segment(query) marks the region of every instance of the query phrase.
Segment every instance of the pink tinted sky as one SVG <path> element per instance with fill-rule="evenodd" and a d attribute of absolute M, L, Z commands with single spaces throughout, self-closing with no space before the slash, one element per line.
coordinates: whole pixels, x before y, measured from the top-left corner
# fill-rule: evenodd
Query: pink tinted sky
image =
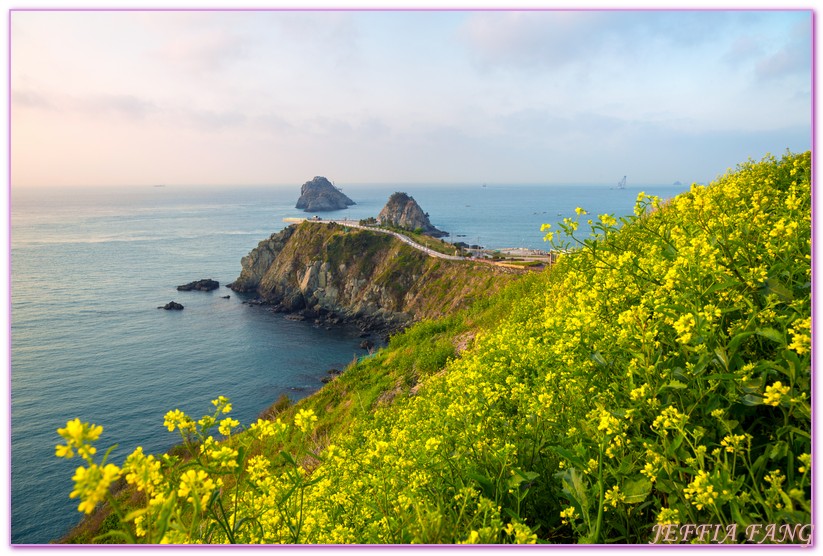
<path fill-rule="evenodd" d="M 11 13 L 11 173 L 13 189 L 43 186 L 181 184 L 295 184 L 325 174 L 338 182 L 573 182 L 610 183 L 628 173 L 636 184 L 706 181 L 746 158 L 811 147 L 811 11 L 711 11 L 440 11 L 436 12 L 326 11 L 313 12 L 17 11 Z"/>

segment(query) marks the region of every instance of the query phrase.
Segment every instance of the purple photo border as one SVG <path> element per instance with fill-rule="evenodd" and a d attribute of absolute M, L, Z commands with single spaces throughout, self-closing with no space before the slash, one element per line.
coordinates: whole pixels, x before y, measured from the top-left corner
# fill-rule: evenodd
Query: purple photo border
<path fill-rule="evenodd" d="M 811 407 L 812 467 L 811 471 L 812 511 L 812 525 L 817 529 L 817 486 L 815 469 L 818 455 L 814 417 L 816 413 L 817 383 L 814 372 L 819 358 L 816 347 L 818 309 L 816 300 L 818 227 L 815 216 L 818 196 L 815 191 L 817 182 L 816 146 L 817 142 L 817 105 L 816 101 L 817 81 L 817 31 L 816 9 L 803 7 L 774 8 L 717 7 L 703 8 L 669 6 L 624 8 L 610 7 L 480 7 L 476 8 L 455 6 L 431 7 L 398 6 L 386 7 L 301 7 L 297 6 L 265 7 L 152 7 L 62 7 L 8 8 L 7 25 L 7 133 L 6 250 L 7 280 L 6 285 L 6 341 L 8 378 L 7 422 L 7 518 L 3 525 L 8 531 L 6 546 L 23 549 L 27 552 L 34 548 L 48 550 L 140 550 L 161 549 L 184 550 L 219 550 L 229 548 L 223 545 L 83 545 L 11 544 L 11 432 L 12 428 L 11 329 L 11 238 L 12 182 L 11 159 L 12 146 L 11 123 L 11 104 L 12 16 L 14 12 L 233 12 L 250 11 L 395 12 L 453 12 L 570 11 L 627 12 L 632 11 L 679 12 L 712 11 L 717 12 L 752 11 L 809 12 L 811 23 L 811 122 L 812 186 L 811 190 L 812 212 L 812 294 Z M 685 549 L 720 550 L 739 549 L 768 549 L 816 548 L 815 535 L 809 545 L 764 545 L 748 544 L 726 545 L 696 545 L 684 544 L 666 545 L 644 544 L 618 545 L 578 545 L 570 544 L 506 546 L 498 545 L 276 545 L 276 550 L 323 551 L 328 549 L 341 550 L 452 550 L 549 550 L 556 549 L 595 550 L 599 548 L 670 550 Z M 230 549 L 274 549 L 275 545 L 238 545 Z"/>

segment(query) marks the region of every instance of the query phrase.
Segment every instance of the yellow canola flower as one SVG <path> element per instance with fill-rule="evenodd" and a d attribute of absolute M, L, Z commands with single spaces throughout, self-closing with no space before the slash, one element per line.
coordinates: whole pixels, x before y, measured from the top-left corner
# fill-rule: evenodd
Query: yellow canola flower
<path fill-rule="evenodd" d="M 121 471 L 116 465 L 108 464 L 103 468 L 95 464 L 91 464 L 88 468 L 84 467 L 78 467 L 72 479 L 75 484 L 75 489 L 70 493 L 70 498 L 80 498 L 81 502 L 78 506 L 78 511 L 88 514 L 92 513 L 97 504 L 104 500 L 110 486 L 120 475 Z"/>
<path fill-rule="evenodd" d="M 788 348 L 794 351 L 799 355 L 809 353 L 811 346 L 811 339 L 810 334 L 811 322 L 811 318 L 799 319 L 794 323 L 790 330 L 792 337 L 792 341 L 789 345 Z"/>
<path fill-rule="evenodd" d="M 659 514 L 658 514 L 656 522 L 662 525 L 675 525 L 681 523 L 682 518 L 678 509 L 662 508 Z"/>
<path fill-rule="evenodd" d="M 156 486 L 162 482 L 162 476 L 160 472 L 161 464 L 152 454 L 146 456 L 143 452 L 142 447 L 137 447 L 134 452 L 127 457 L 123 467 L 123 471 L 127 482 L 135 486 L 138 491 L 144 491 L 149 494 L 153 493 Z"/>
<path fill-rule="evenodd" d="M 318 419 L 313 410 L 309 409 L 301 409 L 295 416 L 295 426 L 303 432 L 308 433 L 312 429 L 314 424 Z"/>
<path fill-rule="evenodd" d="M 788 395 L 791 386 L 783 386 L 782 381 L 778 381 L 766 387 L 765 391 L 764 402 L 767 405 L 778 406 L 784 396 Z"/>
<path fill-rule="evenodd" d="M 166 426 L 169 432 L 173 432 L 177 428 L 182 432 L 195 429 L 195 422 L 179 409 L 175 409 L 166 413 L 164 417 L 164 426 Z"/>
<path fill-rule="evenodd" d="M 718 495 L 714 487 L 710 482 L 709 474 L 705 471 L 700 471 L 691 483 L 683 490 L 685 498 L 690 501 L 699 511 L 706 506 L 714 505 Z"/>
<path fill-rule="evenodd" d="M 92 455 L 96 454 L 96 448 L 88 443 L 98 440 L 103 430 L 102 426 L 82 422 L 77 418 L 67 422 L 66 428 L 59 428 L 56 432 L 66 441 L 66 445 L 56 445 L 55 450 L 55 456 L 68 459 L 74 457 L 74 450 L 77 450 L 80 456 L 90 461 Z"/>
<path fill-rule="evenodd" d="M 224 419 L 220 421 L 220 424 L 218 429 L 220 433 L 225 436 L 229 436 L 231 433 L 233 428 L 239 426 L 239 421 L 229 417 Z"/>
<path fill-rule="evenodd" d="M 200 509 L 204 509 L 215 487 L 215 483 L 204 470 L 200 470 L 188 469 L 180 478 L 179 488 L 177 493 L 179 497 L 184 498 L 190 503 L 198 505 Z"/>

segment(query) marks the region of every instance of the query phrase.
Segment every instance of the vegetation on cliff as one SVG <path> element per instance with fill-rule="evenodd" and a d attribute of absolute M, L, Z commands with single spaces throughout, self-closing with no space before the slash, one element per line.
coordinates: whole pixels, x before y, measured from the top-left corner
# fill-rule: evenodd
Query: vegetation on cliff
<path fill-rule="evenodd" d="M 403 192 L 395 192 L 390 197 L 386 204 L 377 216 L 377 221 L 382 225 L 415 232 L 437 238 L 448 236 L 449 234 L 438 229 L 431 224 L 428 214 L 424 212 L 414 198 Z"/>
<path fill-rule="evenodd" d="M 618 222 L 607 214 L 592 220 L 597 238 L 576 240 L 577 219 L 566 219 L 550 239 L 578 244 L 551 271 L 526 276 L 463 312 L 413 326 L 375 356 L 356 363 L 316 394 L 243 430 L 229 417 L 230 401 L 217 397 L 213 413 L 197 421 L 175 410 L 166 414 L 166 427 L 181 432 L 185 455 L 153 458 L 138 450 L 120 467 L 98 460 L 91 445 L 100 438 L 100 428 L 73 420 L 60 433 L 67 443 L 57 447 L 57 456 L 78 455 L 86 461 L 76 472 L 74 493 L 84 513 L 106 498 L 120 513 L 120 528 L 109 537 L 131 542 L 352 543 L 650 542 L 656 525 L 679 523 L 737 526 L 736 536 L 702 537 L 702 542 L 741 542 L 749 524 L 804 524 L 810 521 L 811 240 L 810 153 L 743 164 L 708 187 L 697 186 L 668 203 L 640 194 L 635 217 Z M 121 476 L 143 496 L 117 502 L 107 487 Z M 215 428 L 226 438 L 215 442 Z"/>
<path fill-rule="evenodd" d="M 335 224 L 306 221 L 292 226 L 262 242 L 243 260 L 241 276 L 229 286 L 238 291 L 256 292 L 262 300 L 284 311 L 334 314 L 343 319 L 379 327 L 398 328 L 419 319 L 438 317 L 464 307 L 476 297 L 490 295 L 514 277 L 512 273 L 486 264 L 468 261 L 452 261 L 432 258 L 390 235 Z"/>

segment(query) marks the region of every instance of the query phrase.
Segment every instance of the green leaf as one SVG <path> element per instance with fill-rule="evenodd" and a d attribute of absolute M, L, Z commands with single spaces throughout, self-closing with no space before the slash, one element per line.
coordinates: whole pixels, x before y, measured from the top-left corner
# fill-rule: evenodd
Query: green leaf
<path fill-rule="evenodd" d="M 728 352 L 731 353 L 735 352 L 739 346 L 743 341 L 751 336 L 756 332 L 753 331 L 745 331 L 735 335 L 730 341 L 728 345 Z"/>
<path fill-rule="evenodd" d="M 788 444 L 784 441 L 779 441 L 773 444 L 768 457 L 772 460 L 785 457 L 788 452 Z"/>
<path fill-rule="evenodd" d="M 553 451 L 561 457 L 571 463 L 573 467 L 584 468 L 586 467 L 586 464 L 577 456 L 569 450 L 560 446 L 549 446 L 549 449 Z"/>
<path fill-rule="evenodd" d="M 740 402 L 744 405 L 749 406 L 757 406 L 763 404 L 763 399 L 761 396 L 752 394 L 746 394 L 740 398 Z"/>
<path fill-rule="evenodd" d="M 469 473 L 468 477 L 478 483 L 483 491 L 484 496 L 490 499 L 494 499 L 495 488 L 494 485 L 490 479 L 482 475 L 475 473 Z"/>
<path fill-rule="evenodd" d="M 585 487 L 582 476 L 574 467 L 567 470 L 556 473 L 554 476 L 560 478 L 563 485 L 563 493 L 576 507 L 582 516 L 588 512 L 589 505 Z"/>
<path fill-rule="evenodd" d="M 786 425 L 788 426 L 783 426 L 777 429 L 776 434 L 778 437 L 782 437 L 784 435 L 788 433 L 792 433 L 797 434 L 807 439 L 812 440 L 809 432 L 798 428 L 798 427 L 790 425 Z"/>
<path fill-rule="evenodd" d="M 720 346 L 714 349 L 715 356 L 716 355 L 718 360 L 723 364 L 724 369 L 728 370 L 729 366 L 729 362 L 728 355 L 725 350 Z"/>
<path fill-rule="evenodd" d="M 294 466 L 298 466 L 297 465 L 291 454 L 285 451 L 280 451 L 280 456 L 284 458 L 287 462 Z"/>
<path fill-rule="evenodd" d="M 709 287 L 704 293 L 704 295 L 708 295 L 721 290 L 732 287 L 736 286 L 740 283 L 736 280 L 727 280 L 727 281 L 716 283 Z"/>
<path fill-rule="evenodd" d="M 129 512 L 122 520 L 123 522 L 127 522 L 132 521 L 136 518 L 140 516 L 145 514 L 148 510 L 147 508 L 142 508 Z"/>
<path fill-rule="evenodd" d="M 683 435 L 678 433 L 677 436 L 673 437 L 671 444 L 667 448 L 665 452 L 665 456 L 671 457 L 675 455 L 678 449 L 681 445 L 683 441 L 684 437 Z"/>
<path fill-rule="evenodd" d="M 96 544 L 105 544 L 101 542 L 110 539 L 118 539 L 122 541 L 126 544 L 135 544 L 135 539 L 131 535 L 124 532 L 115 530 L 116 531 L 110 531 L 98 536 L 93 539 Z"/>
<path fill-rule="evenodd" d="M 599 351 L 597 352 L 592 353 L 591 358 L 592 360 L 600 366 L 607 366 L 607 362 Z"/>
<path fill-rule="evenodd" d="M 785 334 L 778 331 L 772 328 L 766 328 L 764 329 L 758 329 L 754 332 L 758 335 L 766 338 L 780 344 L 780 345 L 785 346 L 786 344 L 786 338 Z"/>
<path fill-rule="evenodd" d="M 778 280 L 775 278 L 768 278 L 761 286 L 759 291 L 763 296 L 773 294 L 777 296 L 782 300 L 787 302 L 792 301 L 794 297 L 792 291 Z"/>
<path fill-rule="evenodd" d="M 634 504 L 642 502 L 649 494 L 652 489 L 652 484 L 649 479 L 645 477 L 641 477 L 641 478 L 625 482 L 621 490 L 622 490 L 627 504 Z"/>

